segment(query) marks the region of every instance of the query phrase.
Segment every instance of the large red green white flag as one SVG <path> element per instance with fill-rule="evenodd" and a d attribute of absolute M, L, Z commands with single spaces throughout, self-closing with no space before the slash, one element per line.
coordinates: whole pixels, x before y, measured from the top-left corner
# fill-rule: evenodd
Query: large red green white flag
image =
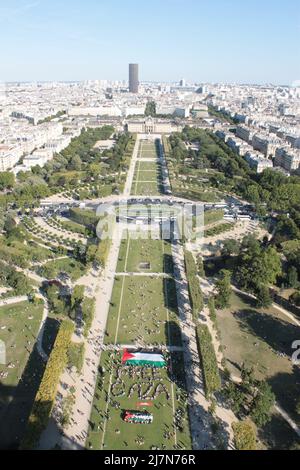
<path fill-rule="evenodd" d="M 125 349 L 122 356 L 122 363 L 126 365 L 133 365 L 142 366 L 144 365 L 152 367 L 163 367 L 167 364 L 162 354 L 153 353 L 137 352 L 130 352 Z"/>

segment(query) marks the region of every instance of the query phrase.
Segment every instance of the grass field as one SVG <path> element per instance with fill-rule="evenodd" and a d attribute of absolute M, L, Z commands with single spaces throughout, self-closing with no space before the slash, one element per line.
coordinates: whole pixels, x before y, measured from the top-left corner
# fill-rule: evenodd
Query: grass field
<path fill-rule="evenodd" d="M 180 351 L 169 353 L 168 367 L 160 369 L 126 367 L 121 364 L 121 351 L 108 351 L 102 353 L 90 422 L 89 432 L 86 444 L 88 449 L 122 450 L 191 449 L 191 445 L 184 374 L 183 357 Z M 146 348 L 160 345 L 181 346 L 181 333 L 179 325 L 175 282 L 173 278 L 173 262 L 170 242 L 159 239 L 146 238 L 137 238 L 127 233 L 127 238 L 122 240 L 118 260 L 117 273 L 128 273 L 127 275 L 116 274 L 106 328 L 105 345 L 140 345 Z M 140 157 L 153 158 L 153 162 L 138 162 L 131 193 L 152 196 L 162 192 L 160 167 L 156 160 L 156 150 L 154 144 L 141 142 Z M 145 400 L 153 404 L 148 408 L 153 415 L 153 423 L 146 425 L 125 423 L 122 419 L 122 411 L 138 409 L 138 400 Z M 149 213 L 147 207 L 136 206 L 144 216 Z M 157 216 L 160 208 L 155 208 Z M 154 273 L 148 277 L 146 273 Z"/>
<path fill-rule="evenodd" d="M 147 276 L 117 276 L 114 285 L 108 319 L 105 340 L 105 344 L 115 343 L 136 345 L 136 343 L 148 345 L 154 344 L 181 345 L 181 340 L 180 333 L 177 320 L 178 316 L 176 296 L 175 283 L 173 279 L 158 277 L 154 278 Z"/>
<path fill-rule="evenodd" d="M 134 175 L 134 181 L 145 182 L 149 181 L 154 182 L 158 181 L 161 179 L 161 175 L 159 170 L 137 170 Z"/>
<path fill-rule="evenodd" d="M 77 260 L 69 258 L 62 259 L 51 261 L 37 268 L 36 267 L 36 272 L 40 275 L 47 278 L 55 278 L 61 273 L 67 273 L 70 277 L 72 281 L 75 281 L 85 274 L 85 266 Z"/>
<path fill-rule="evenodd" d="M 268 309 L 256 309 L 253 302 L 244 296 L 232 294 L 231 308 L 217 312 L 218 323 L 221 334 L 221 338 L 228 369 L 235 375 L 239 375 L 243 362 L 248 368 L 253 367 L 257 379 L 266 379 L 271 386 L 276 396 L 276 400 L 291 416 L 300 426 L 300 417 L 296 410 L 296 405 L 299 399 L 300 367 L 293 365 L 290 359 L 293 352 L 291 347 L 292 342 L 300 338 L 300 328 L 295 325 L 284 315 L 278 310 L 272 307 Z M 284 443 L 284 431 L 276 430 L 278 436 L 282 435 Z M 274 417 L 274 422 L 281 423 L 279 419 Z M 278 355 L 284 353 L 286 356 Z"/>
<path fill-rule="evenodd" d="M 131 193 L 135 195 L 146 195 L 151 196 L 158 195 L 163 193 L 163 188 L 161 182 L 161 165 L 157 159 L 158 155 L 154 142 L 149 142 L 141 141 L 140 145 L 139 154 L 139 158 L 153 158 L 153 162 L 151 161 L 137 161 L 132 186 Z"/>
<path fill-rule="evenodd" d="M 138 161 L 138 163 L 135 170 L 137 172 L 138 170 L 142 172 L 147 171 L 152 171 L 157 172 L 155 171 L 160 171 L 161 166 L 159 162 L 155 160 L 151 161 Z"/>
<path fill-rule="evenodd" d="M 146 181 L 148 182 L 138 180 L 135 182 L 133 182 L 133 194 L 135 195 L 148 196 L 158 196 L 163 193 L 163 186 L 157 181 Z"/>
<path fill-rule="evenodd" d="M 144 450 L 165 449 L 170 450 L 178 448 L 183 449 L 191 449 L 191 445 L 187 412 L 186 407 L 186 394 L 181 352 L 172 353 L 167 368 L 160 369 L 142 368 L 133 368 L 122 366 L 121 361 L 121 352 L 117 352 L 103 352 L 101 358 L 101 371 L 98 377 L 87 442 L 87 447 L 91 449 L 120 450 Z M 122 419 L 122 411 L 128 409 L 138 409 L 137 403 L 140 399 L 150 401 L 153 405 L 147 408 L 153 415 L 153 423 L 147 425 L 125 423 Z"/>
<path fill-rule="evenodd" d="M 5 371 L 9 372 L 6 378 L 1 378 L 1 383 L 6 386 L 16 386 L 24 369 L 30 353 L 35 342 L 36 335 L 42 318 L 43 304 L 39 305 L 34 305 L 28 301 L 18 303 L 0 307 L 0 339 L 6 344 L 6 359 L 7 365 L 5 366 L 0 364 L 0 373 Z M 7 364 L 14 364 L 14 368 L 8 368 Z"/>
<path fill-rule="evenodd" d="M 172 273 L 173 271 L 173 265 L 171 247 L 170 243 L 165 240 L 139 239 L 127 238 L 122 240 L 118 259 L 117 272 L 137 272 Z M 143 267 L 140 263 L 150 263 L 149 267 Z"/>
<path fill-rule="evenodd" d="M 0 308 L 0 339 L 5 342 L 6 350 L 6 365 L 0 365 L 0 373 L 6 374 L 0 378 L 0 449 L 16 449 L 26 429 L 27 422 L 38 387 L 45 368 L 45 364 L 42 360 L 35 347 L 38 329 L 42 318 L 43 304 L 34 304 L 27 301 L 5 306 Z M 47 342 L 48 338 L 44 338 L 43 347 L 48 346 Z M 48 328 L 44 335 L 48 335 Z"/>
<path fill-rule="evenodd" d="M 140 143 L 139 151 L 138 156 L 140 158 L 155 158 L 157 157 L 157 153 L 155 145 L 156 144 L 152 141 L 145 141 L 141 140 Z"/>

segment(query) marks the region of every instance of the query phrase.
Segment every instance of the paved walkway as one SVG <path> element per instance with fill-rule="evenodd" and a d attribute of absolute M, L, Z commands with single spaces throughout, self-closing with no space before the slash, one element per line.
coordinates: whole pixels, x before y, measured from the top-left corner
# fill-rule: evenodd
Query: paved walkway
<path fill-rule="evenodd" d="M 49 308 L 47 299 L 42 295 L 38 293 L 37 297 L 42 299 L 44 303 L 43 314 L 38 333 L 37 338 L 37 344 L 36 342 L 38 352 L 43 360 L 44 361 L 46 362 L 48 360 L 48 356 L 45 352 L 43 348 L 43 338 L 44 334 L 45 326 L 49 312 Z"/>
<path fill-rule="evenodd" d="M 218 362 L 219 368 L 224 369 L 221 363 L 223 356 L 220 347 L 220 343 L 218 339 L 218 336 L 214 328 L 210 319 L 207 307 L 204 312 L 206 318 L 205 322 L 209 328 L 212 335 L 215 350 Z M 274 406 L 276 410 L 297 434 L 300 438 L 300 429 L 295 422 L 283 408 L 276 402 Z M 281 307 L 274 303 L 273 302 L 273 307 L 279 310 L 297 325 L 300 326 L 300 323 L 292 314 Z M 206 295 L 212 294 L 213 286 L 204 279 L 201 279 L 201 286 L 207 285 L 203 290 Z M 249 298 L 256 299 L 254 295 L 247 292 L 243 291 L 232 285 L 232 289 L 236 292 L 240 293 L 249 297 Z M 241 378 L 237 376 L 231 376 L 231 379 L 239 384 L 241 382 Z"/>
<path fill-rule="evenodd" d="M 142 348 L 145 346 L 139 343 L 134 343 L 136 344 L 114 344 L 102 345 L 102 349 L 103 351 L 110 350 L 117 351 L 125 349 L 135 349 Z M 180 346 L 171 346 L 163 345 L 151 344 L 147 344 L 147 350 L 152 350 L 150 349 L 156 350 L 172 352 L 178 352 L 183 351 L 184 348 Z"/>
<path fill-rule="evenodd" d="M 273 302 L 272 305 L 274 308 L 278 310 L 282 313 L 288 318 L 296 325 L 300 327 L 300 322 L 293 314 L 277 304 Z M 252 294 L 241 290 L 236 287 L 237 286 L 232 285 L 231 288 L 232 286 L 233 291 L 237 292 L 256 300 L 256 297 Z"/>
<path fill-rule="evenodd" d="M 4 306 L 18 303 L 23 302 L 28 300 L 28 296 L 27 295 L 23 295 L 21 296 L 11 297 L 6 299 L 0 300 L 0 307 Z"/>
<path fill-rule="evenodd" d="M 183 248 L 178 242 L 173 242 L 172 247 L 172 251 L 174 263 L 174 274 L 176 281 L 178 309 L 181 321 L 182 338 L 185 348 L 184 357 L 187 387 L 189 395 L 189 409 L 191 432 L 193 440 L 193 449 L 209 449 L 214 447 L 212 443 L 213 437 L 211 429 L 212 420 L 212 416 L 209 410 L 210 402 L 206 399 L 202 373 L 200 369 L 200 364 L 195 331 L 195 326 L 193 321 L 188 292 L 188 284 L 185 269 Z M 216 409 L 216 415 L 221 423 L 223 438 L 226 446 L 229 450 L 233 448 L 232 440 L 233 436 L 231 425 L 236 419 L 232 412 L 218 405 Z"/>
<path fill-rule="evenodd" d="M 116 275 L 121 276 L 130 276 L 155 277 L 159 277 L 168 278 L 172 277 L 170 274 L 161 272 L 150 272 L 152 273 L 144 272 L 116 272 Z"/>
<path fill-rule="evenodd" d="M 90 273 L 92 292 L 95 296 L 96 303 L 95 314 L 88 337 L 84 342 L 85 346 L 84 365 L 80 375 L 73 371 L 65 371 L 61 378 L 53 414 L 54 418 L 61 408 L 61 397 L 66 397 L 71 386 L 75 387 L 75 403 L 73 409 L 71 426 L 64 430 L 64 435 L 61 435 L 59 427 L 52 416 L 46 429 L 41 436 L 39 445 L 39 449 L 51 449 L 57 444 L 64 449 L 79 449 L 84 447 L 88 431 L 93 399 L 95 391 L 97 375 L 97 368 L 100 360 L 107 319 L 108 314 L 121 241 L 121 234 L 116 225 L 112 238 L 112 242 L 105 269 L 101 273 L 95 280 L 95 273 Z M 129 194 L 132 182 L 139 141 L 137 138 L 124 189 L 124 194 Z M 85 275 L 85 284 L 89 284 L 87 277 Z M 80 279 L 76 282 L 80 285 Z"/>
<path fill-rule="evenodd" d="M 34 218 L 35 223 L 42 229 L 46 230 L 51 235 L 57 236 L 60 237 L 64 236 L 66 238 L 71 240 L 73 239 L 83 244 L 87 244 L 87 239 L 79 234 L 62 229 L 56 226 L 53 226 L 47 223 L 47 219 L 45 219 L 39 216 Z M 41 235 L 37 235 L 42 238 L 42 233 Z"/>
<path fill-rule="evenodd" d="M 75 404 L 73 410 L 72 425 L 64 431 L 64 436 L 60 435 L 59 428 L 53 418 L 40 438 L 40 449 L 49 449 L 58 444 L 65 449 L 78 449 L 84 446 L 87 435 L 97 375 L 97 368 L 103 347 L 103 342 L 109 306 L 117 263 L 121 239 L 121 232 L 116 228 L 118 235 L 113 237 L 112 244 L 105 269 L 97 280 L 97 286 L 93 289 L 96 299 L 96 311 L 88 339 L 84 341 L 85 345 L 85 359 L 83 369 L 80 376 L 74 372 L 65 371 L 61 379 L 61 385 L 57 396 L 56 405 L 53 416 L 61 409 L 61 397 L 66 396 L 71 385 L 75 387 Z M 195 328 L 192 318 L 189 302 L 188 288 L 185 271 L 183 247 L 175 241 L 172 245 L 172 251 L 174 262 L 174 271 L 178 304 L 182 330 L 183 350 L 187 384 L 189 409 L 193 449 L 202 449 L 213 448 L 211 427 L 212 417 L 208 410 L 210 403 L 205 396 L 202 376 L 199 365 L 199 360 L 195 332 Z M 124 196 L 129 197 L 137 158 L 139 139 L 143 136 L 138 136 L 124 189 Z M 228 421 L 228 415 L 224 416 L 224 409 L 218 406 L 216 413 L 222 424 L 226 445 L 231 448 L 231 431 Z M 165 189 L 169 190 L 170 186 L 166 167 L 165 165 L 164 178 Z M 161 149 L 160 161 L 165 164 Z M 119 195 L 118 200 L 123 197 Z M 143 272 L 138 275 L 145 275 Z"/>
<path fill-rule="evenodd" d="M 285 420 L 296 433 L 298 436 L 299 438 L 300 436 L 300 429 L 294 421 L 282 407 L 277 403 L 274 406 L 276 410 Z"/>

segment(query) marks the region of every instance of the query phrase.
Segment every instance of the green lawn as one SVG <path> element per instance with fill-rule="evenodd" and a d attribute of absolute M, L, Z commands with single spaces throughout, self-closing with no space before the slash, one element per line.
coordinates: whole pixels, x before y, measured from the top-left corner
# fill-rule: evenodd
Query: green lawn
<path fill-rule="evenodd" d="M 141 171 L 142 170 L 135 172 L 133 180 L 136 181 L 142 182 L 147 181 L 156 181 L 161 179 L 161 175 L 159 171 L 152 170 L 148 171 L 149 170 L 143 171 L 145 170 Z"/>
<path fill-rule="evenodd" d="M 153 160 L 153 162 L 148 162 L 138 161 L 136 165 L 134 177 L 132 185 L 131 193 L 137 195 L 158 195 L 162 193 L 163 189 L 161 183 L 161 166 L 158 160 Z M 153 142 L 147 142 L 141 141 L 140 145 L 139 154 L 139 158 L 157 158 L 157 153 L 155 145 Z"/>
<path fill-rule="evenodd" d="M 172 187 L 173 195 L 177 197 L 181 197 L 192 200 L 196 201 L 205 202 L 216 202 L 220 201 L 220 197 L 216 192 L 212 191 L 205 191 L 204 189 L 198 188 L 195 186 L 186 187 L 178 186 L 172 179 Z"/>
<path fill-rule="evenodd" d="M 140 144 L 139 152 L 138 156 L 141 158 L 155 158 L 157 157 L 157 153 L 156 148 L 154 142 L 149 142 L 141 141 Z"/>
<path fill-rule="evenodd" d="M 163 193 L 163 190 L 162 185 L 160 185 L 158 181 L 148 182 L 142 182 L 138 181 L 138 182 L 133 181 L 132 189 L 131 193 L 133 192 L 134 195 L 149 196 L 157 196 Z"/>
<path fill-rule="evenodd" d="M 267 380 L 272 387 L 278 401 L 281 405 L 293 418 L 300 426 L 300 416 L 295 412 L 296 404 L 299 399 L 300 367 L 293 365 L 290 359 L 293 352 L 291 346 L 294 341 L 300 338 L 300 328 L 295 325 L 284 315 L 278 310 L 272 307 L 268 309 L 256 309 L 252 301 L 243 296 L 232 294 L 231 308 L 217 312 L 218 322 L 221 334 L 221 338 L 228 369 L 235 375 L 239 375 L 241 366 L 244 362 L 247 367 L 253 367 L 257 378 Z M 284 353 L 287 357 L 281 357 L 279 353 Z"/>
<path fill-rule="evenodd" d="M 0 339 L 5 342 L 7 358 L 6 365 L 0 365 L 0 372 L 8 372 L 7 377 L 0 378 L 0 449 L 16 449 L 24 434 L 27 425 L 27 421 L 42 377 L 44 372 L 45 364 L 41 358 L 35 347 L 37 333 L 42 317 L 43 304 L 37 305 L 25 301 L 20 303 L 6 306 L 0 308 Z M 47 352 L 52 338 L 48 339 L 49 329 L 46 328 L 45 335 L 46 336 L 43 346 Z M 6 329 L 2 329 L 5 325 Z M 10 365 L 15 367 L 8 367 Z"/>
<path fill-rule="evenodd" d="M 6 344 L 6 360 L 7 364 L 15 364 L 14 369 L 0 364 L 0 373 L 4 371 L 8 372 L 7 378 L 1 378 L 1 383 L 6 386 L 16 386 L 24 369 L 30 353 L 34 345 L 38 329 L 42 318 L 43 304 L 39 305 L 35 305 L 27 301 L 0 307 L 0 339 Z"/>
<path fill-rule="evenodd" d="M 134 239 L 131 237 L 122 240 L 118 259 L 117 272 L 161 272 L 172 273 L 173 271 L 172 252 L 170 243 L 165 240 L 141 239 Z M 150 267 L 141 266 L 140 263 L 150 263 Z"/>
<path fill-rule="evenodd" d="M 75 281 L 85 274 L 85 266 L 77 260 L 70 258 L 58 259 L 60 260 L 51 261 L 37 268 L 36 267 L 36 272 L 40 275 L 47 278 L 55 278 L 61 273 L 67 273 L 70 277 L 72 281 Z"/>
<path fill-rule="evenodd" d="M 106 344 L 114 343 L 129 344 L 134 344 L 143 342 L 145 345 L 150 344 L 156 344 L 181 345 L 181 337 L 178 322 L 178 316 L 175 283 L 173 279 L 168 279 L 159 277 L 155 278 L 143 276 L 117 276 L 114 285 L 108 317 L 106 334 L 105 339 Z"/>
<path fill-rule="evenodd" d="M 156 447 L 160 449 L 191 449 L 191 444 L 188 417 L 186 407 L 186 395 L 181 353 L 173 353 L 169 361 L 169 367 L 161 369 L 141 368 L 129 368 L 121 365 L 121 351 L 116 352 L 103 352 L 101 356 L 101 365 L 102 373 L 99 373 L 90 422 L 90 427 L 87 442 L 87 448 L 96 450 L 102 448 L 106 450 L 150 450 Z M 138 409 L 137 404 L 141 399 L 153 402 L 153 406 L 147 408 L 153 415 L 153 423 L 147 425 L 125 423 L 122 419 L 122 411 L 127 409 L 131 410 Z M 179 410 L 183 417 L 174 424 L 174 417 Z"/>
<path fill-rule="evenodd" d="M 160 163 L 157 161 L 139 161 L 137 165 L 136 166 L 136 171 L 138 171 L 138 168 L 141 172 L 144 171 L 159 171 L 161 167 Z"/>

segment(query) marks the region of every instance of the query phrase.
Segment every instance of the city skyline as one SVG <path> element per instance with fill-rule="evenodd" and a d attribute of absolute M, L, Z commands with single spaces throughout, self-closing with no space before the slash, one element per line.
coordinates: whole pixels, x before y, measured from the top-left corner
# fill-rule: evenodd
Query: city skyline
<path fill-rule="evenodd" d="M 127 63 L 140 63 L 140 81 L 176 81 L 185 76 L 187 82 L 207 83 L 211 82 L 291 85 L 300 79 L 299 54 L 300 8 L 295 0 L 287 0 L 283 7 L 281 1 L 266 1 L 263 5 L 256 0 L 248 1 L 239 6 L 235 0 L 226 3 L 216 0 L 208 4 L 189 0 L 184 3 L 179 0 L 167 1 L 160 5 L 157 0 L 153 1 L 150 8 L 134 0 L 127 2 L 125 9 L 119 0 L 99 2 L 89 0 L 83 5 L 81 1 L 65 2 L 63 6 L 56 1 L 13 1 L 8 7 L 0 7 L 1 38 L 4 45 L 0 81 L 78 81 L 90 79 L 127 80 Z"/>
<path fill-rule="evenodd" d="M 105 451 L 93 455 L 105 464 L 194 465 L 202 462 L 205 450 L 239 451 L 300 450 L 300 72 L 298 56 L 299 8 L 295 1 L 246 0 L 240 4 L 235 0 L 155 0 L 151 2 L 94 0 L 13 0 L 0 4 L 0 38 L 3 42 L 0 81 L 0 449 L 13 451 L 34 450 Z"/>

